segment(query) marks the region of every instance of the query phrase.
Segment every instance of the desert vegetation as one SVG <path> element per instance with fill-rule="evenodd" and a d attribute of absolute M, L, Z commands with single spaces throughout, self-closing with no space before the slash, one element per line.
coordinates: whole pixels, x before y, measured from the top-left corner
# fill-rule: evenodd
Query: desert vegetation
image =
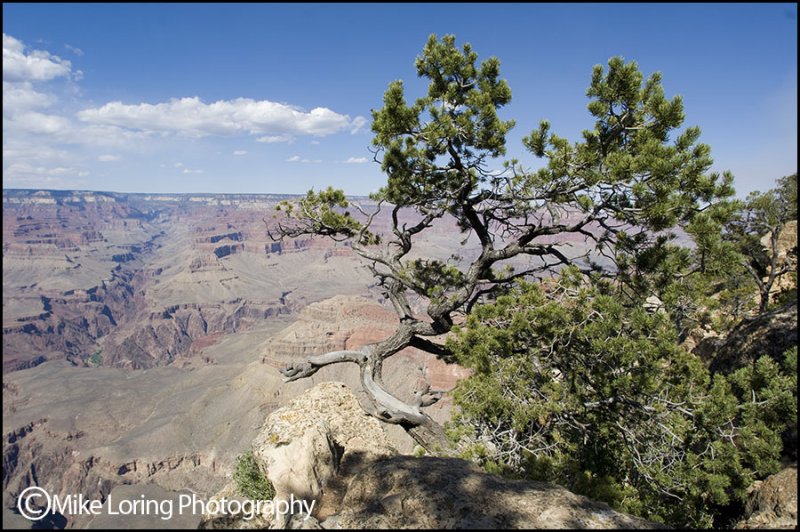
<path fill-rule="evenodd" d="M 253 454 L 252 450 L 247 450 L 236 459 L 232 475 L 233 481 L 235 482 L 238 493 L 252 500 L 271 500 L 275 495 L 275 490 L 269 481 L 260 470 Z"/>

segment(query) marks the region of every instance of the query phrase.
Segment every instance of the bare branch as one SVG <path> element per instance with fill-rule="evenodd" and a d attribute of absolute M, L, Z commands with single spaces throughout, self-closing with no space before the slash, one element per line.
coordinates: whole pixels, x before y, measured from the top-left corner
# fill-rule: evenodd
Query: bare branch
<path fill-rule="evenodd" d="M 360 363 L 364 361 L 366 354 L 362 351 L 335 351 L 321 355 L 310 357 L 301 363 L 292 363 L 279 370 L 286 377 L 283 382 L 289 382 L 311 376 L 324 366 L 341 362 L 351 362 Z"/>

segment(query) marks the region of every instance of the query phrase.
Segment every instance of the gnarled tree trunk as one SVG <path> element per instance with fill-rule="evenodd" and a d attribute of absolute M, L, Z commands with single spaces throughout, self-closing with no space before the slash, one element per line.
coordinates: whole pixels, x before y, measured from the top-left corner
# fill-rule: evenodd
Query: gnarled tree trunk
<path fill-rule="evenodd" d="M 445 434 L 442 426 L 421 410 L 435 403 L 441 398 L 443 392 L 430 390 L 429 384 L 415 392 L 415 400 L 411 403 L 402 401 L 387 390 L 382 382 L 382 369 L 384 360 L 411 344 L 414 337 L 413 326 L 402 322 L 394 334 L 382 342 L 365 346 L 359 351 L 351 350 L 330 352 L 322 355 L 309 357 L 303 362 L 290 364 L 280 370 L 287 382 L 311 376 L 324 366 L 342 362 L 351 362 L 359 365 L 361 385 L 367 396 L 368 404 L 362 405 L 369 414 L 384 422 L 401 425 L 417 443 L 431 453 L 443 454 L 451 449 L 451 445 Z"/>

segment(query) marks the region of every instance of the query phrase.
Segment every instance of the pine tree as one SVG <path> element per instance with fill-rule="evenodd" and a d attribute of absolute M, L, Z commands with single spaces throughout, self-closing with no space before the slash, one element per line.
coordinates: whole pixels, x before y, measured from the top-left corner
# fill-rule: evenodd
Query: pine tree
<path fill-rule="evenodd" d="M 547 163 L 540 171 L 527 171 L 516 159 L 506 160 L 506 135 L 515 122 L 501 120 L 497 112 L 511 102 L 511 89 L 500 76 L 500 61 L 492 56 L 478 64 L 478 55 L 468 43 L 459 50 L 453 36 L 430 37 L 416 61 L 417 75 L 428 80 L 427 93 L 408 104 L 402 80 L 389 84 L 382 109 L 372 111 L 375 158 L 387 176 L 387 184 L 372 196 L 378 207 L 368 213 L 338 190 L 310 191 L 303 199 L 280 206 L 287 218 L 282 221 L 275 238 L 310 234 L 350 240 L 354 252 L 363 258 L 399 317 L 399 325 L 391 337 L 357 351 L 340 351 L 312 357 L 281 369 L 288 381 L 310 376 L 323 366 L 344 361 L 359 364 L 362 387 L 370 398 L 369 413 L 386 422 L 402 425 L 426 450 L 449 445 L 443 431 L 423 410 L 442 395 L 428 388 L 416 390 L 414 402 L 405 403 L 387 391 L 382 382 L 383 361 L 409 345 L 448 358 L 448 352 L 429 339 L 451 331 L 456 314 L 470 314 L 477 303 L 505 291 L 518 279 L 529 278 L 570 265 L 578 265 L 582 272 L 616 276 L 636 268 L 655 268 L 672 237 L 664 232 L 676 225 L 690 223 L 696 215 L 733 193 L 731 175 L 709 172 L 712 162 L 709 146 L 698 142 L 700 131 L 694 126 L 677 133 L 685 118 L 681 97 L 665 97 L 658 72 L 645 80 L 636 63 L 613 57 L 606 68 L 595 66 L 587 94 L 595 125 L 573 144 L 551 132 L 546 120 L 524 139 L 524 147 Z M 411 258 L 414 242 L 444 216 L 454 217 L 465 239 L 476 238 L 481 250 L 475 259 L 443 261 L 424 257 Z M 581 256 L 571 255 L 556 242 L 583 237 L 591 251 Z M 373 234 L 371 224 L 382 208 L 390 210 L 391 230 L 386 234 Z M 415 314 L 410 303 L 412 297 L 424 302 L 424 315 Z M 647 298 L 647 286 L 631 284 L 638 297 Z M 348 212 L 349 206 L 360 212 L 358 219 Z"/>

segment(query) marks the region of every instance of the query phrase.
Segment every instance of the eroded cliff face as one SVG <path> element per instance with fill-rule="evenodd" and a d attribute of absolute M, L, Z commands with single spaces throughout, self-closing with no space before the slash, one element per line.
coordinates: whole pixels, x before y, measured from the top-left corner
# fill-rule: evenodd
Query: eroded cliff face
<path fill-rule="evenodd" d="M 156 228 L 150 213 L 106 195 L 85 193 L 80 196 L 41 194 L 19 197 L 8 191 L 3 192 L 3 370 L 10 371 L 32 367 L 46 360 L 64 358 L 80 364 L 94 350 L 97 341 L 134 313 L 138 304 L 137 291 L 148 274 L 142 267 L 141 258 L 149 255 L 157 247 L 163 234 Z"/>
<path fill-rule="evenodd" d="M 88 500 L 104 500 L 116 486 L 154 483 L 167 490 L 189 490 L 206 496 L 220 487 L 221 480 L 238 449 L 240 434 L 248 434 L 271 408 L 267 391 L 278 387 L 279 377 L 259 374 L 243 375 L 242 365 L 224 364 L 187 371 L 176 368 L 157 368 L 147 372 L 122 370 L 115 368 L 82 368 L 57 360 L 44 363 L 38 367 L 13 373 L 3 391 L 3 504 L 6 509 L 15 509 L 18 495 L 31 486 L 40 486 L 52 495 L 82 497 Z M 228 430 L 235 422 L 244 425 L 237 431 Z M 71 515 L 64 523 L 74 524 Z"/>
<path fill-rule="evenodd" d="M 657 524 L 616 512 L 607 506 L 550 484 L 508 480 L 485 473 L 472 463 L 454 458 L 416 457 L 398 454 L 383 430 L 385 425 L 363 413 L 354 394 L 343 383 L 320 383 L 269 416 L 251 446 L 261 469 L 275 487 L 277 499 L 304 499 L 313 510 L 310 515 L 264 511 L 254 520 L 245 521 L 244 515 L 206 516 L 201 528 L 229 527 L 236 528 L 272 527 L 307 528 L 479 528 L 490 529 L 523 528 L 658 528 Z M 217 497 L 237 497 L 235 485 L 230 482 Z"/>
<path fill-rule="evenodd" d="M 266 319 L 299 310 L 308 303 L 339 293 L 361 293 L 369 284 L 368 275 L 358 264 L 349 248 L 323 239 L 301 239 L 275 243 L 268 238 L 264 220 L 280 198 L 268 196 L 206 197 L 131 195 L 107 193 L 3 190 L 3 370 L 14 371 L 33 367 L 47 360 L 66 359 L 75 365 L 112 366 L 139 369 L 168 365 L 197 353 L 192 345 L 213 335 L 229 334 L 246 330 Z"/>
<path fill-rule="evenodd" d="M 4 507 L 14 508 L 16 496 L 29 486 L 38 485 L 60 495 L 81 494 L 90 499 L 103 499 L 120 486 L 154 484 L 171 492 L 188 489 L 205 497 L 218 490 L 230 473 L 234 460 L 260 433 L 265 415 L 284 406 L 313 385 L 328 381 L 346 381 L 357 395 L 361 393 L 357 365 L 344 363 L 325 368 L 312 378 L 284 384 L 275 366 L 310 354 L 341 348 L 356 349 L 365 343 L 380 340 L 392 333 L 397 317 L 377 302 L 358 296 L 338 296 L 306 306 L 296 317 L 282 313 L 263 321 L 270 327 L 258 327 L 233 334 L 209 334 L 191 345 L 196 353 L 167 365 L 138 371 L 129 368 L 73 366 L 64 360 L 51 360 L 33 368 L 4 375 L 3 406 L 4 450 Z M 447 365 L 425 353 L 409 350 L 387 360 L 387 381 L 399 396 L 410 397 L 415 382 L 430 381 L 434 388 L 449 390 L 466 374 L 462 368 Z M 334 403 L 342 426 L 352 431 L 355 425 L 376 429 L 370 433 L 360 433 L 367 443 L 410 452 L 415 444 L 400 427 L 383 425 L 366 415 L 357 403 Z M 442 422 L 449 417 L 450 402 L 447 397 L 434 407 L 433 415 Z M 193 317 L 179 317 L 185 309 L 179 306 L 171 311 L 191 327 Z M 332 405 L 321 401 L 317 406 L 322 413 Z M 341 444 L 351 449 L 357 448 L 351 438 Z M 81 528 L 88 523 L 68 521 Z M 291 416 L 284 421 L 290 426 L 295 423 Z M 155 523 L 160 526 L 171 526 L 172 522 Z"/>
<path fill-rule="evenodd" d="M 80 439 L 86 437 L 85 433 L 60 432 L 52 429 L 48 419 L 41 419 L 4 437 L 3 476 L 4 502 L 7 509 L 15 506 L 14 496 L 30 486 L 40 486 L 50 494 L 61 497 L 82 495 L 88 499 L 104 499 L 117 485 L 155 483 L 166 488 L 175 490 L 188 489 L 206 491 L 217 475 L 214 453 L 200 451 L 170 454 L 167 450 L 160 455 L 127 460 L 117 458 L 99 449 L 92 451 L 82 450 Z"/>

